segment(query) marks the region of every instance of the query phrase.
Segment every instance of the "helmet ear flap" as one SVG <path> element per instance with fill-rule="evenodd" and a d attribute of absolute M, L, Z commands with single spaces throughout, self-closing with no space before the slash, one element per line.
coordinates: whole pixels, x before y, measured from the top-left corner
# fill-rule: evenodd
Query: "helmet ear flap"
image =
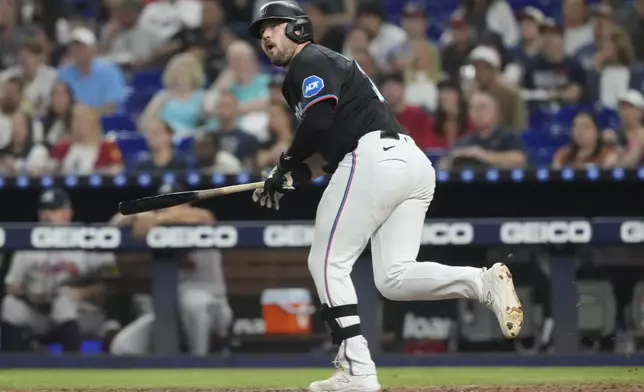
<path fill-rule="evenodd" d="M 311 41 L 313 41 L 313 34 L 311 22 L 308 18 L 297 18 L 289 22 L 286 27 L 286 36 L 291 40 L 299 44 Z"/>

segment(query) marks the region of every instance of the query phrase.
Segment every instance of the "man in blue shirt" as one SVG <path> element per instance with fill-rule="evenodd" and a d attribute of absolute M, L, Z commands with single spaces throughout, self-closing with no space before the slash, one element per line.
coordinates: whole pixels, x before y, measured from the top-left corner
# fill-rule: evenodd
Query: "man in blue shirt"
<path fill-rule="evenodd" d="M 86 28 L 80 27 L 74 29 L 71 34 L 70 52 L 72 63 L 68 65 L 62 65 L 58 71 L 58 79 L 71 86 L 76 99 L 80 104 L 88 106 L 98 111 L 102 114 L 114 114 L 126 98 L 127 91 L 123 74 L 118 66 L 100 59 L 96 58 L 96 38 L 92 31 Z"/>

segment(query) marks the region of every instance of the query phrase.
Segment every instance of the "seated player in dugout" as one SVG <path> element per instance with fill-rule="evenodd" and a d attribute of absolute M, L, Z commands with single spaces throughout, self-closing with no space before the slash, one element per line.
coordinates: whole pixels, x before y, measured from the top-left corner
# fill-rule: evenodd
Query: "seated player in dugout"
<path fill-rule="evenodd" d="M 83 335 L 101 336 L 104 331 L 105 315 L 102 309 L 107 296 L 106 280 L 118 275 L 113 253 L 106 252 L 95 252 L 76 250 L 61 250 L 55 251 L 32 250 L 15 252 L 5 280 L 6 294 L 2 303 L 2 319 L 1 342 L 3 351 L 25 351 L 37 348 L 38 343 L 59 342 L 65 352 L 78 352 L 81 347 Z M 51 225 L 67 225 L 71 222 L 73 211 L 69 196 L 61 189 L 54 188 L 44 191 L 40 197 L 38 213 L 39 221 Z"/>
<path fill-rule="evenodd" d="M 232 311 L 228 303 L 227 293 L 221 253 L 218 249 L 199 249 L 186 252 L 182 258 L 178 289 L 179 299 L 179 308 L 187 351 L 192 355 L 204 356 L 209 353 L 211 345 L 211 333 L 222 339 L 227 339 L 233 317 Z M 185 225 L 205 225 L 212 226 L 216 220 L 214 214 L 207 210 L 189 205 L 182 205 L 162 210 L 126 216 L 119 214 L 112 218 L 112 223 L 121 226 L 131 226 L 134 238 L 144 241 L 151 228 L 158 226 Z M 128 325 L 115 336 L 110 348 L 110 353 L 117 355 L 142 355 L 152 353 L 152 326 L 154 322 L 154 313 L 144 311 L 136 320 Z M 180 184 L 160 186 L 159 194 L 185 191 L 186 189 Z"/>

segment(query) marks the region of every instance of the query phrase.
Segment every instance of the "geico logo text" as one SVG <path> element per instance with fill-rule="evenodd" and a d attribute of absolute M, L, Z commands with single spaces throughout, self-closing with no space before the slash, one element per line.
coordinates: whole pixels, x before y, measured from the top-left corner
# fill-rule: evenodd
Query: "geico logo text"
<path fill-rule="evenodd" d="M 152 248 L 227 248 L 235 246 L 238 240 L 238 234 L 236 228 L 231 226 L 199 226 L 195 227 L 156 227 L 150 230 L 146 238 L 148 246 Z"/>
<path fill-rule="evenodd" d="M 501 241 L 505 244 L 543 244 L 550 243 L 554 244 L 575 243 L 589 243 L 592 237 L 592 228 L 590 223 L 586 221 L 553 221 L 551 222 L 509 222 L 501 224 L 500 233 Z"/>
<path fill-rule="evenodd" d="M 114 249 L 119 247 L 121 243 L 121 233 L 119 229 L 114 227 L 37 227 L 31 230 L 31 243 L 34 248 L 50 248 L 55 249 L 59 248 L 74 249 Z"/>

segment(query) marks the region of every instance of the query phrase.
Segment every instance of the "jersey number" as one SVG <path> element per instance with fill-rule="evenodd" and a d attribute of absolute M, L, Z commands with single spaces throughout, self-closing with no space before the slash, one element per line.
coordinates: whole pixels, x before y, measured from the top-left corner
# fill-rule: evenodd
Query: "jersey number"
<path fill-rule="evenodd" d="M 373 81 L 365 72 L 361 67 L 357 61 L 355 61 L 355 63 L 357 67 L 360 71 L 369 81 L 371 85 L 374 92 L 380 101 L 384 103 L 386 101 L 384 97 L 379 90 Z"/>

